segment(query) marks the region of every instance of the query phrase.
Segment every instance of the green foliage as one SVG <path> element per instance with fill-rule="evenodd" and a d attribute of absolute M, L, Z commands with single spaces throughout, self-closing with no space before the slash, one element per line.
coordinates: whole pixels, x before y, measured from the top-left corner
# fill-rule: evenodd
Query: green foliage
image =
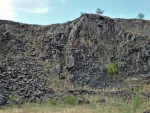
<path fill-rule="evenodd" d="M 132 109 L 133 113 L 137 113 L 136 112 L 140 107 L 142 105 L 141 94 L 141 89 L 139 87 L 138 89 L 135 96 L 132 101 L 133 107 L 132 105 Z"/>
<path fill-rule="evenodd" d="M 64 99 L 64 104 L 72 105 L 76 105 L 77 103 L 77 98 L 73 96 L 66 96 Z"/>
<path fill-rule="evenodd" d="M 81 15 L 85 14 L 83 13 L 85 12 L 80 12 Z"/>
<path fill-rule="evenodd" d="M 108 75 L 112 77 L 117 73 L 117 64 L 115 63 L 107 63 L 105 66 L 106 70 Z"/>
<path fill-rule="evenodd" d="M 137 17 L 140 19 L 144 19 L 144 14 L 143 13 L 139 13 Z"/>
<path fill-rule="evenodd" d="M 119 108 L 119 111 L 122 113 L 136 113 L 139 108 L 140 110 L 140 108 L 142 105 L 141 92 L 141 88 L 138 88 L 138 90 L 136 92 L 135 98 L 134 96 L 130 104 L 128 104 L 122 103 Z"/>
<path fill-rule="evenodd" d="M 102 10 L 98 8 L 96 11 L 96 14 L 101 15 L 104 13 L 104 10 Z"/>
<path fill-rule="evenodd" d="M 56 99 L 52 99 L 48 102 L 53 106 L 57 106 L 58 104 L 57 100 Z"/>
<path fill-rule="evenodd" d="M 19 99 L 19 94 L 17 92 L 13 92 L 9 95 L 9 99 L 12 101 L 17 101 L 18 97 Z"/>

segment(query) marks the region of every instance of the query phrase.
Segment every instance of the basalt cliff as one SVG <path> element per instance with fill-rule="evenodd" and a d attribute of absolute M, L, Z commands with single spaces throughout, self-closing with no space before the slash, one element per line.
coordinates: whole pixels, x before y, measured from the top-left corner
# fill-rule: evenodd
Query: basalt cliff
<path fill-rule="evenodd" d="M 40 25 L 31 25 L 20 23 L 10 21 L 0 20 L 0 106 L 9 103 L 9 99 L 12 94 L 15 98 L 16 93 L 23 99 L 37 100 L 41 100 L 45 98 L 50 98 L 54 92 L 51 78 L 58 78 L 58 82 L 61 88 L 61 82 L 65 82 L 68 81 L 73 84 L 73 87 L 85 85 L 97 88 L 101 88 L 117 84 L 121 84 L 123 82 L 119 82 L 131 77 L 142 78 L 147 80 L 148 83 L 150 80 L 150 21 L 146 20 L 132 19 L 112 19 L 108 17 L 91 14 L 83 14 L 82 16 L 72 21 L 67 22 L 63 24 L 59 24 L 47 25 L 44 26 Z"/>

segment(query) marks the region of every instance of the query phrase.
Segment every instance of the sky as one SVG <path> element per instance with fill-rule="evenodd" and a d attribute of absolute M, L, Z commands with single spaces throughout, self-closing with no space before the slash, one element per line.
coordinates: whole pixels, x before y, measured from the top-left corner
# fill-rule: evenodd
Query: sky
<path fill-rule="evenodd" d="M 150 20 L 150 0 L 1 0 L 0 3 L 0 19 L 16 21 L 17 22 L 32 24 L 47 25 L 57 23 L 62 23 L 73 20 L 79 17 L 81 12 L 88 13 L 95 13 L 97 8 L 98 8 L 105 11 L 103 15 L 108 16 L 112 18 L 137 18 L 138 13 L 142 13 L 145 15 L 144 19 Z"/>

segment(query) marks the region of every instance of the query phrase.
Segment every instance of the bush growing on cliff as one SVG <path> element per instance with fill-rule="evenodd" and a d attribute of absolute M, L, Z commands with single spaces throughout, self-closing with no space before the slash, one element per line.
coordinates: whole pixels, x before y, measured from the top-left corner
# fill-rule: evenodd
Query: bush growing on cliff
<path fill-rule="evenodd" d="M 118 64 L 114 63 L 110 62 L 112 63 L 107 63 L 105 66 L 107 74 L 110 76 L 114 76 L 117 72 L 117 65 Z"/>
<path fill-rule="evenodd" d="M 17 101 L 18 97 L 19 99 L 19 94 L 17 92 L 13 92 L 9 95 L 9 99 L 12 101 Z"/>

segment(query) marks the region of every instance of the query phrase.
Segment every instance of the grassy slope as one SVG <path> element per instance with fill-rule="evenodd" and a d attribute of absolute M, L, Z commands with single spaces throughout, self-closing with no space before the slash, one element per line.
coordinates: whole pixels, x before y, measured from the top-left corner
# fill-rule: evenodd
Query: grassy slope
<path fill-rule="evenodd" d="M 26 104 L 20 108 L 14 107 L 0 110 L 0 113 L 131 113 L 130 107 L 132 106 L 131 103 L 117 102 L 115 100 L 109 99 L 113 102 L 109 102 L 98 104 L 98 103 L 96 104 L 92 103 L 88 105 L 78 105 L 74 106 L 64 105 L 53 106 L 49 104 L 41 104 L 43 105 L 37 104 Z M 144 111 L 149 109 L 150 103 L 147 99 L 147 101 L 145 100 L 142 105 L 137 111 L 136 113 L 143 113 Z"/>
<path fill-rule="evenodd" d="M 114 97 L 110 97 L 103 95 L 83 95 L 86 99 L 87 97 L 90 102 L 90 104 L 86 105 L 73 105 L 75 106 L 68 105 L 61 103 L 59 103 L 55 105 L 53 105 L 49 102 L 41 104 L 33 103 L 27 103 L 20 107 L 16 107 L 16 106 L 3 109 L 0 109 L 0 113 L 142 113 L 147 110 L 150 110 L 150 103 L 149 99 L 143 98 L 141 98 L 142 100 L 140 107 L 135 111 L 137 112 L 133 112 L 132 107 L 133 109 L 134 104 L 133 103 L 133 99 L 126 101 L 128 100 L 123 100 L 122 98 Z M 145 85 L 142 90 L 142 92 L 149 92 L 150 90 L 150 85 Z M 97 103 L 98 98 L 105 98 L 106 102 L 102 103 Z"/>

